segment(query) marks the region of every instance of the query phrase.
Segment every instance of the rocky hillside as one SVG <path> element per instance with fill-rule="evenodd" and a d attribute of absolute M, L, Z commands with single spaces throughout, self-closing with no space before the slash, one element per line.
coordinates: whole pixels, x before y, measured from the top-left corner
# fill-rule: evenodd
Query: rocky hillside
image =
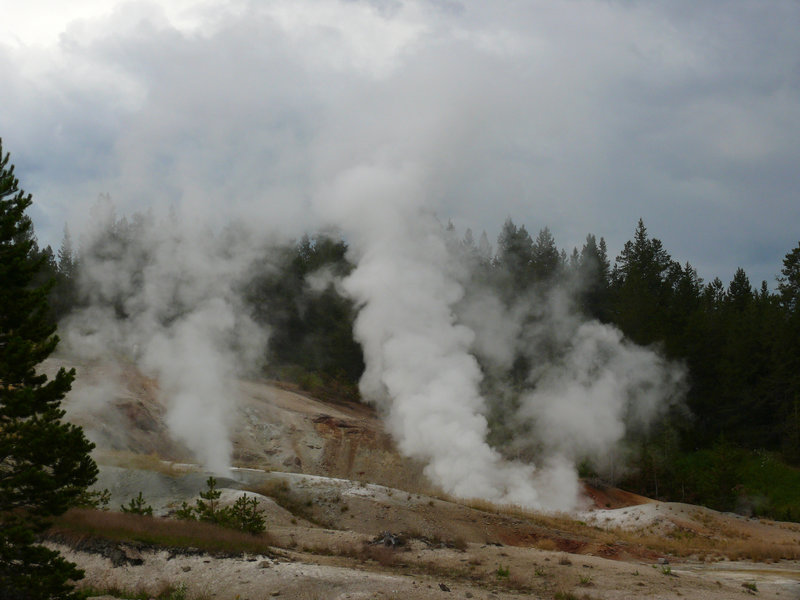
<path fill-rule="evenodd" d="M 231 424 L 234 469 L 217 476 L 223 503 L 232 504 L 242 493 L 256 498 L 268 522 L 268 535 L 253 549 L 217 554 L 142 542 L 142 534 L 120 534 L 122 525 L 99 527 L 114 516 L 71 514 L 55 528 L 50 542 L 88 572 L 83 584 L 97 591 L 196 598 L 431 598 L 450 594 L 470 598 L 693 598 L 724 599 L 750 594 L 781 600 L 800 596 L 800 526 L 739 517 L 689 505 L 656 502 L 613 488 L 586 484 L 586 510 L 574 515 L 545 515 L 479 502 L 461 502 L 437 492 L 423 479 L 420 466 L 398 455 L 372 409 L 358 404 L 323 402 L 288 386 L 264 381 L 242 381 L 237 386 Z M 172 515 L 182 502 L 194 502 L 208 476 L 167 430 L 156 383 L 129 366 L 79 364 L 80 376 L 66 404 L 69 418 L 84 426 L 96 444 L 101 473 L 97 486 L 112 491 L 110 507 L 116 509 L 141 492 L 157 516 L 137 526 L 159 529 L 158 519 Z M 52 360 L 46 367 L 53 371 L 59 364 Z"/>

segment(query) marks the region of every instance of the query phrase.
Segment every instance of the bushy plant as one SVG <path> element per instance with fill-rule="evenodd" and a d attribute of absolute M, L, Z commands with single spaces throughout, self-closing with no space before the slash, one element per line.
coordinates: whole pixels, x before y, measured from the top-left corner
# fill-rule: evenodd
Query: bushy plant
<path fill-rule="evenodd" d="M 266 522 L 263 513 L 264 511 L 258 508 L 258 498 L 242 495 L 230 509 L 230 524 L 236 528 L 246 532 L 256 534 L 264 532 L 266 528 Z"/>
<path fill-rule="evenodd" d="M 212 523 L 254 534 L 264 533 L 266 524 L 262 509 L 258 509 L 258 500 L 254 497 L 242 496 L 230 507 L 221 507 L 218 502 L 222 492 L 216 489 L 216 479 L 210 476 L 206 482 L 207 486 L 206 491 L 200 493 L 201 498 L 196 500 L 194 508 L 184 501 L 175 514 L 177 518 L 187 520 L 198 520 Z"/>
<path fill-rule="evenodd" d="M 140 491 L 137 497 L 130 500 L 127 506 L 121 505 L 122 512 L 141 515 L 152 516 L 153 512 L 152 506 L 148 505 L 145 500 L 141 491 Z"/>

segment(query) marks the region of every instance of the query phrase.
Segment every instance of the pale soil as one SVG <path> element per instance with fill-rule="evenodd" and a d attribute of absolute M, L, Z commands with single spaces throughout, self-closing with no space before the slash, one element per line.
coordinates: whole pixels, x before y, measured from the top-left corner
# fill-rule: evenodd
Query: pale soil
<path fill-rule="evenodd" d="M 186 584 L 191 598 L 237 599 L 280 598 L 554 598 L 559 590 L 586 599 L 658 598 L 729 599 L 754 594 L 741 584 L 755 582 L 759 598 L 800 598 L 800 564 L 797 560 L 766 563 L 733 562 L 710 556 L 704 561 L 664 556 L 640 543 L 638 539 L 684 535 L 764 546 L 800 547 L 800 525 L 748 519 L 685 504 L 656 502 L 611 488 L 586 488 L 596 508 L 559 521 L 507 510 L 481 510 L 439 497 L 423 479 L 420 465 L 398 455 L 372 409 L 358 404 L 326 404 L 293 389 L 248 380 L 233 391 L 238 401 L 233 433 L 235 469 L 218 481 L 228 504 L 242 493 L 257 493 L 279 558 L 253 557 L 223 558 L 204 555 L 171 555 L 168 551 L 141 550 L 143 565 L 115 567 L 101 555 L 59 547 L 87 573 L 85 584 L 98 589 L 118 588 L 155 594 L 166 585 Z M 185 448 L 170 438 L 163 421 L 165 410 L 158 397 L 158 385 L 129 367 L 79 364 L 79 380 L 66 405 L 70 419 L 86 427 L 98 445 L 97 459 L 102 468 L 98 487 L 112 490 L 112 510 L 142 492 L 157 514 L 166 515 L 204 489 L 207 474 L 192 464 Z M 384 531 L 408 536 L 408 544 L 395 550 L 367 544 Z M 112 398 L 101 401 L 86 390 L 113 389 Z M 271 498 L 279 488 L 292 511 L 284 509 Z M 498 567 L 509 570 L 509 577 L 497 577 Z M 570 518 L 587 524 L 578 527 Z"/>
<path fill-rule="evenodd" d="M 113 567 L 108 558 L 60 547 L 63 554 L 87 571 L 83 584 L 99 589 L 115 588 L 156 594 L 167 585 L 185 584 L 189 597 L 223 599 L 266 598 L 278 594 L 283 598 L 410 598 L 553 598 L 558 591 L 570 592 L 581 598 L 611 599 L 638 598 L 720 600 L 738 597 L 751 593 L 741 583 L 755 582 L 759 598 L 783 599 L 800 597 L 797 562 L 769 566 L 727 562 L 711 566 L 693 563 L 671 565 L 671 574 L 664 574 L 664 567 L 642 562 L 615 561 L 593 556 L 576 555 L 525 548 L 485 546 L 470 543 L 465 550 L 431 548 L 421 542 L 413 542 L 408 549 L 386 550 L 394 565 L 382 566 L 377 561 L 318 554 L 322 548 L 358 547 L 364 541 L 347 532 L 324 532 L 325 541 L 316 533 L 308 535 L 297 529 L 275 533 L 293 538 L 300 549 L 306 543 L 317 551 L 287 550 L 278 559 L 261 556 L 245 556 L 238 558 L 215 558 L 207 556 L 171 556 L 168 551 L 143 552 L 144 563 L 139 566 Z M 497 578 L 498 566 L 509 569 L 509 578 Z M 451 592 L 441 591 L 439 583 L 445 584 Z"/>

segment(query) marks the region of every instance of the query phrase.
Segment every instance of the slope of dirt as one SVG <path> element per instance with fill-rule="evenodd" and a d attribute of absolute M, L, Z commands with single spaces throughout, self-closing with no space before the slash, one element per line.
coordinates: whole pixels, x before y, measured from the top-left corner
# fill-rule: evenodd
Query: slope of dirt
<path fill-rule="evenodd" d="M 67 556 L 87 571 L 87 582 L 102 590 L 114 587 L 158 593 L 154 587 L 187 583 L 190 598 L 389 598 L 472 597 L 476 598 L 561 597 L 590 598 L 732 598 L 754 593 L 763 598 L 800 598 L 800 567 L 795 559 L 800 557 L 800 526 L 739 517 L 689 505 L 657 502 L 613 488 L 587 482 L 584 489 L 594 508 L 578 515 L 554 517 L 444 499 L 425 483 L 420 465 L 399 456 L 372 409 L 358 404 L 327 404 L 293 389 L 259 381 L 242 381 L 231 391 L 236 409 L 231 429 L 236 467 L 218 480 L 223 502 L 230 505 L 241 493 L 256 494 L 276 547 L 283 548 L 284 558 L 276 562 L 264 557 L 217 558 L 204 555 L 179 556 L 165 551 L 147 550 L 143 565 L 115 567 L 99 554 L 64 547 Z M 80 375 L 65 405 L 70 419 L 84 426 L 98 448 L 96 456 L 102 468 L 98 487 L 111 490 L 113 509 L 142 492 L 158 515 L 168 515 L 184 501 L 193 502 L 209 475 L 193 464 L 186 448 L 172 439 L 164 423 L 166 411 L 157 384 L 129 365 L 77 365 Z M 757 563 L 719 559 L 734 548 L 772 562 Z M 406 543 L 394 549 L 369 544 L 388 531 Z M 706 549 L 693 555 L 680 550 L 684 541 Z M 54 371 L 61 363 L 49 360 L 45 368 Z"/>
<path fill-rule="evenodd" d="M 358 403 L 325 403 L 285 386 L 262 381 L 240 381 L 227 401 L 236 410 L 231 420 L 230 435 L 233 445 L 233 462 L 236 466 L 367 480 L 403 488 L 418 487 L 423 479 L 421 465 L 399 455 L 372 408 Z M 76 368 L 77 378 L 63 405 L 70 420 L 84 427 L 88 436 L 97 446 L 97 461 L 109 464 L 150 466 L 140 458 L 148 455 L 171 462 L 191 462 L 192 458 L 185 446 L 173 438 L 164 423 L 169 400 L 160 398 L 158 382 L 145 376 L 131 364 L 112 362 L 80 364 L 59 359 L 48 359 L 41 370 L 52 375 L 59 367 Z"/>

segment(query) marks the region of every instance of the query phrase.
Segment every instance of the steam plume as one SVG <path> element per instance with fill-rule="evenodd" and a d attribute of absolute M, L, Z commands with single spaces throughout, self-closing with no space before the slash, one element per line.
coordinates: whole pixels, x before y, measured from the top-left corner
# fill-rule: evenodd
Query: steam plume
<path fill-rule="evenodd" d="M 175 438 L 184 443 L 204 466 L 219 473 L 230 465 L 231 447 L 228 425 L 236 399 L 235 377 L 254 364 L 265 342 L 265 334 L 249 320 L 236 291 L 256 251 L 241 233 L 216 235 L 203 228 L 193 228 L 175 218 L 158 223 L 152 216 L 116 221 L 109 204 L 99 206 L 93 228 L 84 235 L 79 285 L 87 306 L 70 317 L 63 327 L 67 348 L 83 359 L 106 359 L 132 361 L 147 374 L 158 380 L 162 398 L 167 408 L 167 424 Z"/>
<path fill-rule="evenodd" d="M 615 328 L 577 318 L 563 289 L 508 304 L 490 288 L 471 285 L 469 264 L 454 254 L 442 227 L 427 207 L 425 172 L 414 166 L 389 167 L 364 165 L 344 170 L 317 193 L 314 204 L 318 218 L 343 230 L 355 268 L 338 286 L 359 306 L 354 333 L 363 348 L 367 368 L 359 385 L 365 398 L 378 406 L 402 453 L 426 462 L 426 476 L 452 494 L 547 509 L 570 510 L 578 504 L 579 488 L 575 463 L 585 455 L 609 455 L 631 428 L 645 428 L 681 396 L 683 372 L 650 350 L 631 345 Z M 167 422 L 175 438 L 185 443 L 207 467 L 220 472 L 230 464 L 231 449 L 227 422 L 236 403 L 234 379 L 261 356 L 266 336 L 249 319 L 238 294 L 261 247 L 254 234 L 238 227 L 216 235 L 204 228 L 141 217 L 129 223 L 101 213 L 98 226 L 85 237 L 81 283 L 88 305 L 69 320 L 65 336 L 70 348 L 82 357 L 97 357 L 110 350 L 157 378 L 168 411 Z M 503 389 L 482 393 L 487 368 L 503 370 L 521 353 L 533 367 L 502 415 L 513 438 L 490 444 L 488 415 L 503 398 Z"/>
<path fill-rule="evenodd" d="M 628 426 L 645 427 L 679 397 L 682 370 L 667 364 L 654 353 L 627 343 L 616 329 L 596 323 L 582 323 L 568 310 L 565 298 L 538 299 L 540 316 L 530 325 L 526 310 L 506 306 L 486 290 L 474 300 L 466 298 L 463 283 L 470 275 L 449 251 L 439 223 L 425 209 L 416 171 L 363 166 L 345 172 L 324 197 L 323 209 L 343 227 L 351 241 L 355 270 L 343 283 L 343 288 L 360 306 L 355 332 L 364 349 L 367 369 L 361 381 L 362 394 L 381 408 L 402 452 L 427 462 L 426 475 L 449 492 L 462 497 L 476 497 L 546 509 L 572 510 L 579 500 L 575 459 L 587 452 L 607 453 L 621 440 Z M 480 392 L 483 375 L 475 351 L 486 353 L 498 364 L 507 363 L 517 350 L 528 354 L 535 365 L 518 408 L 506 418 L 528 426 L 527 439 L 513 440 L 515 444 L 539 446 L 538 465 L 506 460 L 487 441 L 487 401 Z M 456 306 L 465 303 L 467 318 L 458 318 Z M 540 352 L 545 343 L 558 349 L 555 353 Z"/>

